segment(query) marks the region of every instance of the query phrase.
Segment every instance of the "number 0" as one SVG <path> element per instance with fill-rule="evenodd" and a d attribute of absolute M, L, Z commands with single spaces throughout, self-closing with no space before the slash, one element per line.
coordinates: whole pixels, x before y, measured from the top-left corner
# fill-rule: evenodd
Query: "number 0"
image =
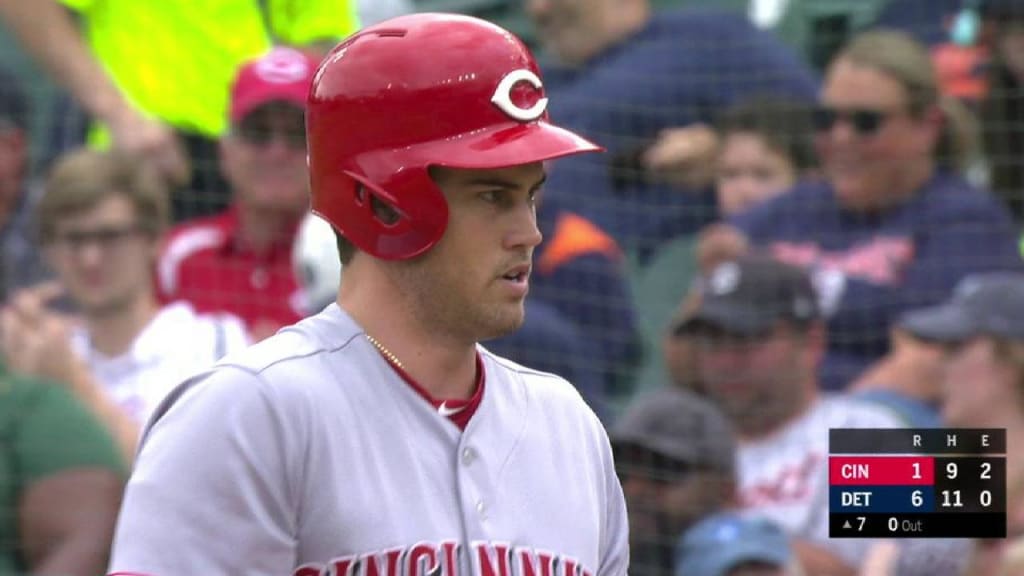
<path fill-rule="evenodd" d="M 992 500 L 992 496 L 991 491 L 987 490 L 983 490 L 979 496 L 980 502 L 983 507 L 990 507 Z"/>
<path fill-rule="evenodd" d="M 899 520 L 895 517 L 890 517 L 888 523 L 888 527 L 890 531 L 895 532 L 899 529 Z"/>

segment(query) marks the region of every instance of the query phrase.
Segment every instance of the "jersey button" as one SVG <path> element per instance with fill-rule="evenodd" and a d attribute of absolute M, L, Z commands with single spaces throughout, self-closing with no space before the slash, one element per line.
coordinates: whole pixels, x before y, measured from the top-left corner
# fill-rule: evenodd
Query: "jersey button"
<path fill-rule="evenodd" d="M 462 460 L 463 464 L 467 465 L 471 464 L 475 457 L 475 453 L 472 449 L 467 447 L 463 449 L 462 454 Z"/>
<path fill-rule="evenodd" d="M 486 518 L 486 508 L 485 504 L 483 500 L 478 500 L 476 503 L 476 509 L 481 518 Z"/>

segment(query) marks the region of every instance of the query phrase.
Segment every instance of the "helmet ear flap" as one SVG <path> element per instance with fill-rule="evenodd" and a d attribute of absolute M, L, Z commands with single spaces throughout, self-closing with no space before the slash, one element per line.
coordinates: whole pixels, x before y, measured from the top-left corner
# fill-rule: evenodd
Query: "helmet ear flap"
<path fill-rule="evenodd" d="M 342 201 L 333 205 L 335 220 L 331 220 L 353 244 L 362 250 L 380 258 L 392 260 L 411 258 L 425 252 L 439 240 L 447 226 L 448 210 L 443 194 L 427 173 L 425 167 L 404 170 L 379 184 L 375 183 L 373 177 L 346 170 L 342 172 L 351 183 L 349 202 L 341 209 Z"/>
<path fill-rule="evenodd" d="M 371 192 L 367 192 L 367 188 L 361 183 L 357 181 L 355 191 L 355 201 L 358 205 L 362 206 L 368 201 L 370 205 L 370 212 L 375 219 L 385 226 L 391 227 L 396 225 L 403 216 L 392 205 L 381 199 L 381 197 Z"/>

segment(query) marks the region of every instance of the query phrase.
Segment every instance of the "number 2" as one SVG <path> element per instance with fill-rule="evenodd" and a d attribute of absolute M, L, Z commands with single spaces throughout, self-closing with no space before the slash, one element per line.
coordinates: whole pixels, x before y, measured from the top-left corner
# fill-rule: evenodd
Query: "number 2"
<path fill-rule="evenodd" d="M 992 464 L 988 462 L 983 462 L 981 465 L 982 470 L 981 473 L 980 478 L 986 480 L 991 479 L 991 472 Z"/>

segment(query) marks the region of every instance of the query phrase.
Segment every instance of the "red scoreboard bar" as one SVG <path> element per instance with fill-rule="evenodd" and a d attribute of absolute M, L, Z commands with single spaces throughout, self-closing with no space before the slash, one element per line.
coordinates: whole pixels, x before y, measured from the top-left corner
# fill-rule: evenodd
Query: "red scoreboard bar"
<path fill-rule="evenodd" d="M 1003 429 L 832 429 L 830 434 L 829 477 L 830 503 L 830 536 L 834 538 L 928 538 L 998 538 L 1006 536 L 1006 437 Z"/>

